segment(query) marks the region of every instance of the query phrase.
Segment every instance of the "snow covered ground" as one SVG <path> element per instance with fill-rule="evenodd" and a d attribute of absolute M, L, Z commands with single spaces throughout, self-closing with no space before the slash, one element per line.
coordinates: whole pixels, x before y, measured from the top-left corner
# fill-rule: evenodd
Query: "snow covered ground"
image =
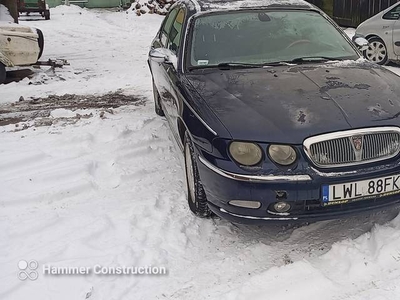
<path fill-rule="evenodd" d="M 72 92 L 79 94 L 101 94 L 120 89 L 138 94 L 150 95 L 148 83 L 149 77 L 148 69 L 144 53 L 148 52 L 150 42 L 159 28 L 162 18 L 158 15 L 148 15 L 142 18 L 138 17 L 134 13 L 128 14 L 124 12 L 96 13 L 72 5 L 69 9 L 58 7 L 51 10 L 52 16 L 51 21 L 46 21 L 38 16 L 32 15 L 28 19 L 24 16 L 21 23 L 33 27 L 40 28 L 45 34 L 45 48 L 42 60 L 58 58 L 68 60 L 72 65 L 63 69 L 57 69 L 54 74 L 48 67 L 46 72 L 37 71 L 38 75 L 31 80 L 25 78 L 22 82 L 8 84 L 0 88 L 0 103 L 17 101 L 21 97 L 43 97 L 50 94 L 63 94 Z"/>
<path fill-rule="evenodd" d="M 94 107 L 74 109 L 62 107 L 52 109 L 48 115 L 0 126 L 0 281 L 0 299 L 20 300 L 33 299 L 91 299 L 208 299 L 335 300 L 342 299 L 361 300 L 400 299 L 400 218 L 395 210 L 340 220 L 321 222 L 305 226 L 277 226 L 253 227 L 232 224 L 220 219 L 204 220 L 195 217 L 187 210 L 181 156 L 174 144 L 165 120 L 154 115 L 151 99 L 151 83 L 145 60 L 148 46 L 162 19 L 159 15 L 138 17 L 121 12 L 87 11 L 72 6 L 53 9 L 51 21 L 26 21 L 22 23 L 41 28 L 46 36 L 45 58 L 67 58 L 72 65 L 54 73 L 37 71 L 35 78 L 0 86 L 0 103 L 13 102 L 20 98 L 41 97 L 52 94 L 102 94 L 119 91 L 138 99 L 122 106 L 104 109 Z M 87 267 L 148 266 L 165 267 L 169 272 L 165 275 L 53 275 L 42 275 L 43 265 L 59 267 Z M 39 262 L 38 279 L 21 281 L 18 277 L 18 262 L 22 260 Z"/>

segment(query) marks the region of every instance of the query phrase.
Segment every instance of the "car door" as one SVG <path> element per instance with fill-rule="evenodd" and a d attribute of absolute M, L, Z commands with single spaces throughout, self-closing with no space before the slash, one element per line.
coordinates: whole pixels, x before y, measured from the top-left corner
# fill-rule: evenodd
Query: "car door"
<path fill-rule="evenodd" d="M 179 54 L 181 49 L 182 40 L 184 24 L 186 13 L 185 9 L 181 8 L 178 12 L 175 19 L 173 23 L 168 37 L 167 46 L 168 51 L 171 51 L 171 58 L 173 59 L 173 63 L 168 66 L 170 67 L 165 68 L 165 72 L 166 76 L 169 81 L 169 95 L 170 97 L 166 103 L 166 107 L 168 115 L 172 124 L 171 124 L 177 136 L 179 136 L 178 125 L 178 119 L 180 112 L 182 108 L 182 97 L 179 90 L 180 82 L 180 77 L 178 67 L 178 63 L 180 56 Z"/>
<path fill-rule="evenodd" d="M 149 62 L 151 69 L 154 83 L 157 90 L 160 96 L 163 108 L 171 101 L 170 88 L 170 81 L 167 76 L 168 70 L 171 66 L 171 60 L 161 61 L 149 55 Z M 158 34 L 152 43 L 151 50 L 156 49 L 160 51 L 160 53 L 166 56 L 171 56 L 172 53 L 167 49 L 167 44 L 170 31 L 177 14 L 180 8 L 175 8 L 169 12 L 164 21 Z M 163 112 L 167 115 L 168 110 Z"/>
<path fill-rule="evenodd" d="M 383 20 L 388 20 L 393 22 L 392 29 L 392 40 L 393 50 L 396 55 L 400 55 L 400 19 L 399 21 L 400 13 L 400 2 L 398 5 L 393 8 L 383 16 Z M 387 45 L 389 50 L 391 47 Z"/>
<path fill-rule="evenodd" d="M 397 56 L 400 56 L 400 19 L 398 19 L 395 24 L 393 30 L 393 35 L 394 51 Z M 398 7 L 400 11 L 400 4 Z"/>
<path fill-rule="evenodd" d="M 186 10 L 182 7 L 176 7 L 167 16 L 158 36 L 153 43 L 153 48 L 157 50 L 158 54 L 167 58 L 161 61 L 157 58 L 155 58 L 150 55 L 150 62 L 154 81 L 161 98 L 162 105 L 165 115 L 169 121 L 174 134 L 178 137 L 179 135 L 177 122 L 179 107 L 179 97 L 176 86 L 179 84 L 178 61 L 179 51 L 181 47 L 184 21 L 186 14 Z"/>

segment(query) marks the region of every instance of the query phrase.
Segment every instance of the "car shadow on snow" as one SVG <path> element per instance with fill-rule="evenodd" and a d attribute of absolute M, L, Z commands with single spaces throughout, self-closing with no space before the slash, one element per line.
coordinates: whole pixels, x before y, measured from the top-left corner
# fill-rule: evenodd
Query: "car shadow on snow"
<path fill-rule="evenodd" d="M 13 82 L 18 82 L 24 79 L 25 78 L 31 78 L 34 74 L 33 70 L 28 68 L 19 68 L 21 69 L 14 70 L 10 70 L 6 72 L 6 79 L 4 83 L 5 84 L 7 84 Z"/>
<path fill-rule="evenodd" d="M 239 224 L 233 224 L 218 218 L 214 218 L 215 227 L 215 231 L 220 233 L 226 235 L 228 239 L 234 238 L 239 243 L 250 245 L 257 243 L 272 247 L 273 251 L 279 250 L 279 254 L 273 254 L 274 260 L 281 260 L 277 264 L 285 264 L 308 257 L 320 256 L 330 250 L 333 244 L 348 239 L 355 239 L 371 230 L 377 224 L 382 225 L 391 221 L 400 213 L 400 207 L 390 208 L 379 212 L 359 214 L 355 216 L 339 219 L 312 223 L 282 224 L 274 224 L 259 226 L 255 226 Z"/>

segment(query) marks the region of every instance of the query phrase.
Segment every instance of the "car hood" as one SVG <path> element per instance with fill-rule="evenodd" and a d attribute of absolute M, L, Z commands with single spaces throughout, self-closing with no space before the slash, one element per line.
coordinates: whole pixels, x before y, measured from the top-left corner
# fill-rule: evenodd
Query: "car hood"
<path fill-rule="evenodd" d="M 330 64 L 314 65 L 286 66 L 256 69 L 226 70 L 204 70 L 202 74 L 188 74 L 187 79 L 230 133 L 233 139 L 295 144 L 302 144 L 305 138 L 319 134 L 357 128 L 394 125 L 398 126 L 400 122 L 400 77 L 385 69 L 365 62 L 342 62 Z"/>

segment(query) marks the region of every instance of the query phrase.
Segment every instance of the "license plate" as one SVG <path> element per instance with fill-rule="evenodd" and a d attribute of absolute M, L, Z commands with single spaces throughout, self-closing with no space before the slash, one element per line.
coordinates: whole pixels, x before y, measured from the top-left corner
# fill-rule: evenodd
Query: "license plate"
<path fill-rule="evenodd" d="M 379 178 L 339 184 L 322 186 L 322 196 L 323 204 L 326 205 L 339 204 L 352 202 L 358 200 L 362 200 L 371 198 L 388 196 L 400 193 L 400 175 L 393 175 Z"/>

